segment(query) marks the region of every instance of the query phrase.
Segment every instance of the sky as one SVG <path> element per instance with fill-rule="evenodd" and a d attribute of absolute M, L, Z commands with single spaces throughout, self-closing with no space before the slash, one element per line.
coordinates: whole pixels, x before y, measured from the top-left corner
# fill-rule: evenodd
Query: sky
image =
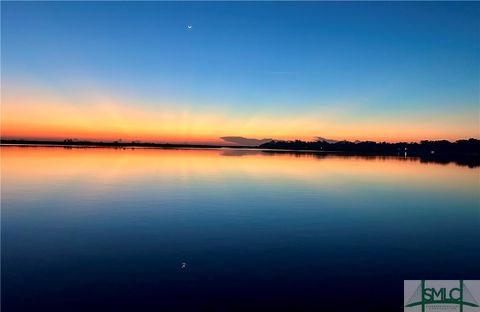
<path fill-rule="evenodd" d="M 341 140 L 410 141 L 442 139 L 480 138 L 480 3 L 462 2 L 218 2 L 9 2 L 1 1 L 1 79 L 2 89 L 1 122 L 2 138 L 115 140 L 184 143 L 222 143 L 220 137 L 235 136 L 261 139 L 265 138 L 313 140 L 316 136 Z"/>

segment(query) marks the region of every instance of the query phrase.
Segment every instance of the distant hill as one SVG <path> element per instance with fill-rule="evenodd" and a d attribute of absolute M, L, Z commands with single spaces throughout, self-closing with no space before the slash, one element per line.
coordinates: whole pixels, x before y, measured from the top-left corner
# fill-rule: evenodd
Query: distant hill
<path fill-rule="evenodd" d="M 338 140 L 329 139 L 322 137 L 318 137 L 317 135 L 316 140 L 316 141 L 321 142 L 326 142 L 331 144 L 339 142 Z"/>
<path fill-rule="evenodd" d="M 225 137 L 221 137 L 221 139 L 227 142 L 237 144 L 241 146 L 249 146 L 256 147 L 265 143 L 267 143 L 273 141 L 273 139 L 269 138 L 265 139 L 261 139 L 247 138 L 235 136 L 227 136 Z"/>

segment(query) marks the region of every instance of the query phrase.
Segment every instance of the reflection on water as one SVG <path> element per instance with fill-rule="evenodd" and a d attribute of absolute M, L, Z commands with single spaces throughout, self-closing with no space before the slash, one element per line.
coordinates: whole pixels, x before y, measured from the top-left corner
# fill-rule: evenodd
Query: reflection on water
<path fill-rule="evenodd" d="M 2 147 L 2 307 L 6 311 L 127 310 L 132 311 L 229 310 L 331 310 L 341 302 L 341 309 L 375 309 L 380 304 L 389 312 L 400 305 L 404 279 L 467 279 L 479 276 L 480 169 L 453 164 L 426 163 L 414 158 L 362 157 L 300 153 L 273 153 L 253 150 L 215 149 L 207 150 Z"/>

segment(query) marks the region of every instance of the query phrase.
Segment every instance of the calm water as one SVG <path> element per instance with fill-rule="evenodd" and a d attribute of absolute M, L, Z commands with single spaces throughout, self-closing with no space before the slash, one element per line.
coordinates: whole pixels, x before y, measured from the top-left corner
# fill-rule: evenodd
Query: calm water
<path fill-rule="evenodd" d="M 371 158 L 285 154 L 235 150 L 189 150 L 1 147 L 2 216 L 2 311 L 230 311 L 235 310 L 288 311 L 402 311 L 404 279 L 478 279 L 480 275 L 480 169 L 448 164 L 423 163 L 409 158 Z"/>

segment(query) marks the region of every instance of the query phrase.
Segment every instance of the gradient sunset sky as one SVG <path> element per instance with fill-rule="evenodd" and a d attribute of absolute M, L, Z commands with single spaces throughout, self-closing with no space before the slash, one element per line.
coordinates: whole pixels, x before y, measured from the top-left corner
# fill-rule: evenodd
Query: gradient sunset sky
<path fill-rule="evenodd" d="M 252 138 L 300 139 L 311 140 L 318 136 L 334 139 L 390 141 L 416 141 L 422 139 L 480 138 L 480 3 L 426 3 L 260 2 L 189 2 L 1 2 L 1 67 L 2 89 L 1 122 L 2 138 L 116 140 L 191 143 L 221 143 L 221 136 L 240 136 Z"/>

